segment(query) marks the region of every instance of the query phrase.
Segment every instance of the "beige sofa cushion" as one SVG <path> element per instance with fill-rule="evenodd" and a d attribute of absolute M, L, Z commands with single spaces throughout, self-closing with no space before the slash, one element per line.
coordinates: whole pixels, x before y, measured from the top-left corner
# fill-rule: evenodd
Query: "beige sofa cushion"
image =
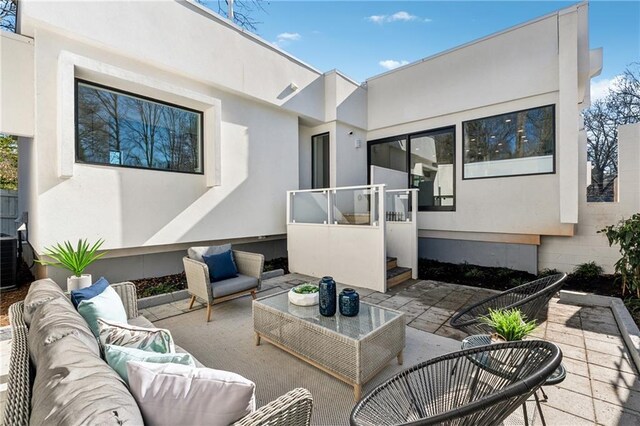
<path fill-rule="evenodd" d="M 66 296 L 61 288 L 51 279 L 43 279 L 32 282 L 27 295 L 24 301 L 24 319 L 28 327 L 31 323 L 33 314 L 38 307 L 52 300 L 59 298 L 66 298 Z"/>
<path fill-rule="evenodd" d="M 87 345 L 75 335 L 71 334 L 59 339 L 49 345 L 39 356 L 38 365 L 33 387 L 31 404 L 32 408 L 30 425 L 58 425 L 62 426 L 89 425 L 142 425 L 143 421 L 139 408 L 121 378 L 98 356 L 87 349 Z"/>
<path fill-rule="evenodd" d="M 100 356 L 100 350 L 97 340 L 82 317 L 77 312 L 70 301 L 66 298 L 56 298 L 40 305 L 33 313 L 31 325 L 28 332 L 28 340 L 31 359 L 36 368 L 40 368 L 41 359 L 46 353 L 51 345 L 67 335 L 72 335 L 85 345 L 87 352 L 95 356 Z"/>

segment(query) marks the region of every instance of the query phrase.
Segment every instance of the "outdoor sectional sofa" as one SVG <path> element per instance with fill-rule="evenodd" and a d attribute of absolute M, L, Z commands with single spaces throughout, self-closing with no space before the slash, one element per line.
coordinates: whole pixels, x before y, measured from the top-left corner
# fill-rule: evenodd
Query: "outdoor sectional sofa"
<path fill-rule="evenodd" d="M 33 283 L 26 301 L 13 304 L 9 310 L 12 333 L 12 344 L 6 402 L 3 420 L 3 425 L 54 424 L 63 425 L 96 424 L 121 424 L 138 425 L 144 423 L 136 402 L 122 379 L 101 357 L 98 343 L 81 315 L 76 312 L 70 300 L 55 282 L 46 278 Z M 308 425 L 310 421 L 312 402 L 311 394 L 305 389 L 296 389 L 289 392 L 234 423 L 239 426 L 258 425 Z M 152 323 L 138 313 L 136 289 L 132 283 L 125 282 L 111 285 L 123 301 L 129 324 L 144 327 L 153 327 Z M 176 352 L 187 352 L 177 346 Z M 197 367 L 203 367 L 196 360 Z"/>

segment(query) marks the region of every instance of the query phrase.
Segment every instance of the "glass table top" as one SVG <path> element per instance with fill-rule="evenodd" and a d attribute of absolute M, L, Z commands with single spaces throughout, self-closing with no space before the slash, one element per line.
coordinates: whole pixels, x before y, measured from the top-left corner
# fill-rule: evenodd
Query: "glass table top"
<path fill-rule="evenodd" d="M 369 304 L 361 301 L 358 315 L 354 317 L 349 317 L 343 316 L 337 311 L 335 315 L 331 317 L 325 317 L 320 314 L 318 305 L 310 306 L 300 306 L 290 303 L 288 299 L 288 292 L 286 291 L 259 299 L 255 302 L 292 315 L 310 323 L 318 325 L 352 339 L 357 340 L 382 327 L 403 314 L 386 308 Z"/>

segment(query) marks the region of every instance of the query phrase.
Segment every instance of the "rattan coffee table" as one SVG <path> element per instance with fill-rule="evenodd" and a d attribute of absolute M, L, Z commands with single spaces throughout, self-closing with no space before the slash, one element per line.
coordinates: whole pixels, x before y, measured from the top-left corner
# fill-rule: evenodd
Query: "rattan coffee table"
<path fill-rule="evenodd" d="M 287 291 L 258 299 L 253 301 L 253 316 L 256 345 L 260 345 L 262 339 L 353 386 L 356 401 L 360 399 L 362 386 L 384 368 L 393 358 L 397 358 L 399 365 L 403 362 L 403 349 L 405 345 L 405 317 L 401 312 L 362 302 L 360 304 L 360 313 L 354 317 L 346 317 L 337 313 L 332 317 L 324 317 L 319 314 L 318 306 L 302 307 L 291 304 L 288 300 Z"/>

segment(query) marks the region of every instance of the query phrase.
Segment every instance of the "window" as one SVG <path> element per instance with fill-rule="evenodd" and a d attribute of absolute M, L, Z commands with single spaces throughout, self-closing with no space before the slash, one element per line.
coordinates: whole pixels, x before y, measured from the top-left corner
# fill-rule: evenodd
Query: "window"
<path fill-rule="evenodd" d="M 323 188 L 327 188 L 330 186 L 329 173 L 329 150 L 330 140 L 329 133 L 326 133 L 318 135 L 312 136 L 312 189 Z"/>
<path fill-rule="evenodd" d="M 145 98 L 76 79 L 76 161 L 86 163 L 203 174 L 202 155 L 202 113 L 181 107 Z"/>
<path fill-rule="evenodd" d="M 373 165 L 407 173 L 407 141 L 406 137 L 398 137 L 372 142 L 369 145 L 369 166 Z"/>
<path fill-rule="evenodd" d="M 445 128 L 425 131 L 408 135 L 402 135 L 368 142 L 369 156 L 368 166 L 373 165 L 403 173 L 397 174 L 405 182 L 402 187 L 418 188 L 418 207 L 419 211 L 438 210 L 444 210 L 451 211 L 455 210 L 455 126 Z M 392 179 L 392 174 L 387 174 L 386 179 Z"/>
<path fill-rule="evenodd" d="M 410 136 L 410 187 L 419 189 L 418 196 L 418 210 L 455 210 L 455 127 L 449 128 L 434 130 L 416 134 Z"/>
<path fill-rule="evenodd" d="M 553 173 L 555 172 L 555 110 L 554 105 L 541 107 L 464 122 L 463 127 L 464 156 L 463 179 Z"/>

